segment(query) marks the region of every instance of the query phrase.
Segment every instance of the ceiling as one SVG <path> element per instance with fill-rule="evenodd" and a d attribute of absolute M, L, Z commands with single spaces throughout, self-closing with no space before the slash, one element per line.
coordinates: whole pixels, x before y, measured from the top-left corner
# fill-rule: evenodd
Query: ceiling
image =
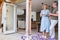
<path fill-rule="evenodd" d="M 19 0 L 21 1 L 16 1 L 15 3 L 17 6 L 17 8 L 26 9 L 26 0 Z"/>
<path fill-rule="evenodd" d="M 25 1 L 27 0 L 0 0 L 0 3 L 4 1 L 10 1 L 14 3 L 20 3 Z"/>
<path fill-rule="evenodd" d="M 32 10 L 35 11 L 39 12 L 41 8 L 43 2 L 44 3 L 45 3 L 50 6 L 52 5 L 53 1 L 58 1 L 56 0 L 32 0 Z"/>
<path fill-rule="evenodd" d="M 0 4 L 1 6 L 2 2 L 7 1 L 5 2 L 10 2 L 16 4 L 21 3 L 27 1 L 25 0 L 0 0 Z"/>
<path fill-rule="evenodd" d="M 15 0 L 14 3 L 18 4 L 19 3 L 25 2 L 27 0 Z"/>
<path fill-rule="evenodd" d="M 50 7 L 52 5 L 53 1 L 58 1 L 56 0 L 32 0 L 32 10 L 35 11 L 39 12 L 41 9 L 42 4 L 40 3 L 45 3 L 49 5 Z M 25 9 L 26 9 L 26 0 L 10 0 L 14 3 L 17 4 L 20 8 Z M 4 1 L 2 0 L 0 0 L 0 1 Z"/>
<path fill-rule="evenodd" d="M 25 9 L 26 9 L 26 2 L 27 1 L 16 4 L 18 8 Z"/>
<path fill-rule="evenodd" d="M 39 12 L 41 9 L 42 3 L 45 3 L 49 5 L 50 7 L 52 5 L 53 1 L 58 1 L 56 0 L 32 0 L 32 10 L 35 11 Z M 25 2 L 19 3 L 18 4 L 21 8 L 25 9 L 26 7 L 26 0 Z"/>

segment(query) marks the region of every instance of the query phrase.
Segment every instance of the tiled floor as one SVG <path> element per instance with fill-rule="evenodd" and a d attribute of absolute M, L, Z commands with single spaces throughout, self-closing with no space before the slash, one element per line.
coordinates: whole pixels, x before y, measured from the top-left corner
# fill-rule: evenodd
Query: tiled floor
<path fill-rule="evenodd" d="M 19 37 L 23 35 L 18 34 L 18 33 L 6 35 L 0 33 L 0 40 L 16 40 L 21 39 Z"/>
<path fill-rule="evenodd" d="M 5 35 L 4 34 L 0 32 L 0 40 L 20 40 L 21 38 L 21 36 L 25 35 L 25 31 L 23 30 L 20 31 L 16 33 Z M 1 30 L 0 29 L 0 31 L 1 31 Z"/>
<path fill-rule="evenodd" d="M 19 30 L 17 33 L 5 35 L 2 33 L 0 33 L 0 40 L 20 40 L 21 36 L 25 35 L 25 32 L 27 31 L 23 30 Z M 32 35 L 36 34 L 37 32 L 36 28 L 35 30 L 32 30 Z M 56 39 L 58 40 L 57 37 L 58 39 L 57 33 L 56 31 Z"/>
<path fill-rule="evenodd" d="M 33 29 L 32 32 L 32 34 L 37 34 L 37 30 L 35 29 Z M 55 37 L 56 35 L 56 40 L 58 40 L 58 32 L 56 30 Z"/>

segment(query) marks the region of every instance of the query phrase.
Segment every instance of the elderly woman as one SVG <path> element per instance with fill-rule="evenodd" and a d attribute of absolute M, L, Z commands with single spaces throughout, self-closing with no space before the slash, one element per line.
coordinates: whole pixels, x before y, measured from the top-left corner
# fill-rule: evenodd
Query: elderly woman
<path fill-rule="evenodd" d="M 47 34 L 51 31 L 49 31 L 50 25 L 49 14 L 50 13 L 48 9 L 47 8 L 47 4 L 44 4 L 43 3 L 42 8 L 40 15 L 42 17 L 41 22 L 40 30 L 42 33 L 42 37 L 47 38 Z"/>

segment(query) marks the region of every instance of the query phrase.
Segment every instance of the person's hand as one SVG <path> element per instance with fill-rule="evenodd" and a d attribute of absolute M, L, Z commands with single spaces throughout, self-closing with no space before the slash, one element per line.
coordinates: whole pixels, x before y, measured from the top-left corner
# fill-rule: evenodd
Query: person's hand
<path fill-rule="evenodd" d="M 51 16 L 52 16 L 52 13 L 48 14 Z"/>

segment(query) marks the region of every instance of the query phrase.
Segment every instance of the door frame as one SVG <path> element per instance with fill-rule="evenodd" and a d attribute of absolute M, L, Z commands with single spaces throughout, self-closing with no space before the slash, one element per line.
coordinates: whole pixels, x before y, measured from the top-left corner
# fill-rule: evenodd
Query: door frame
<path fill-rule="evenodd" d="M 15 33 L 17 30 L 17 18 L 16 9 L 16 5 L 9 3 L 4 2 L 2 10 L 2 13 L 3 17 L 2 16 L 3 22 L 3 33 L 6 34 Z M 7 8 L 6 5 L 10 5 L 14 6 L 14 26 L 12 31 L 6 31 L 6 12 Z"/>

